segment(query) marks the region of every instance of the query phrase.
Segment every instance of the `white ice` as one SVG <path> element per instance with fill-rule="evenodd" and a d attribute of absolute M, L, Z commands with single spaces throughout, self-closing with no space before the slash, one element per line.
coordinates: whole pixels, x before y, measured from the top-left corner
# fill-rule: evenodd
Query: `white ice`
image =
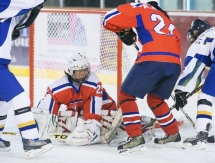
<path fill-rule="evenodd" d="M 149 150 L 141 155 L 118 155 L 116 147 L 110 147 L 105 144 L 91 145 L 92 146 L 75 147 L 69 146 L 63 143 L 57 142 L 53 142 L 54 148 L 49 152 L 45 154 L 35 158 L 31 159 L 25 159 L 25 153 L 24 153 L 20 136 L 3 135 L 3 139 L 9 140 L 11 143 L 11 152 L 0 152 L 0 163 L 65 163 L 215 163 L 215 143 L 208 143 L 205 150 L 190 150 L 176 149 L 164 148 L 160 149 L 154 147 L 153 141 L 145 144 Z M 182 115 L 184 121 L 183 125 L 179 127 L 181 136 L 183 140 L 188 137 L 192 137 L 195 133 L 194 128 L 190 124 L 186 117 Z M 195 122 L 196 108 L 196 101 L 199 94 L 196 94 L 190 98 L 187 105 L 184 109 L 188 114 Z M 12 109 L 9 113 L 6 126 L 5 127 L 5 131 L 9 131 L 18 132 L 15 122 L 13 118 L 13 113 Z M 18 77 L 18 79 L 21 83 L 27 92 L 29 91 L 29 85 L 28 78 Z M 165 136 L 161 129 L 156 129 L 155 134 L 159 137 Z M 209 134 L 211 135 L 215 134 L 215 130 L 213 127 Z M 212 125 L 215 126 L 215 122 L 213 121 Z M 167 101 L 169 102 L 171 106 L 171 102 Z"/>

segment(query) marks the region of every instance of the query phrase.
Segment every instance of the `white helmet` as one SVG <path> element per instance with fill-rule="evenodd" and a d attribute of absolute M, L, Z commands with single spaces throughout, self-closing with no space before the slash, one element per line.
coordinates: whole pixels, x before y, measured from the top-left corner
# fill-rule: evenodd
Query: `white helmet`
<path fill-rule="evenodd" d="M 74 79 L 73 74 L 74 70 L 77 70 L 88 69 L 88 72 L 90 72 L 90 64 L 87 59 L 84 55 L 79 53 L 74 53 L 76 54 L 70 54 L 67 59 L 67 66 L 65 71 Z"/>
<path fill-rule="evenodd" d="M 145 4 L 152 1 L 159 3 L 158 1 L 160 0 L 135 0 L 136 3 L 144 3 Z"/>

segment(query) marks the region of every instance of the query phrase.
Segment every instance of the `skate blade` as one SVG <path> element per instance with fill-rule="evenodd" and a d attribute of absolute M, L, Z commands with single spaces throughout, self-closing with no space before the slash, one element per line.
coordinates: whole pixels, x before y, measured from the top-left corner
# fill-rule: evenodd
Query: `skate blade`
<path fill-rule="evenodd" d="M 111 140 L 109 144 L 108 145 L 108 146 L 113 147 L 117 147 L 125 143 L 126 143 L 127 140 L 121 139 L 114 139 L 112 140 Z"/>
<path fill-rule="evenodd" d="M 27 151 L 26 152 L 26 158 L 28 159 L 29 158 L 33 158 L 40 155 L 45 153 L 53 148 L 52 144 L 48 144 L 43 146 L 39 149 L 34 149 Z"/>
<path fill-rule="evenodd" d="M 194 145 L 190 143 L 183 143 L 182 148 L 183 149 L 199 150 L 204 150 L 206 146 L 206 143 L 204 142 L 196 142 L 198 143 Z"/>
<path fill-rule="evenodd" d="M 139 146 L 132 148 L 127 149 L 123 149 L 119 150 L 119 154 L 142 154 L 147 151 L 148 151 L 148 150 L 145 145 L 139 145 Z"/>
<path fill-rule="evenodd" d="M 10 147 L 5 147 L 7 148 L 0 148 L 0 152 L 7 152 L 11 150 Z"/>
<path fill-rule="evenodd" d="M 153 145 L 157 148 L 181 148 L 182 146 L 182 142 L 169 142 L 171 143 L 161 144 L 155 144 Z"/>

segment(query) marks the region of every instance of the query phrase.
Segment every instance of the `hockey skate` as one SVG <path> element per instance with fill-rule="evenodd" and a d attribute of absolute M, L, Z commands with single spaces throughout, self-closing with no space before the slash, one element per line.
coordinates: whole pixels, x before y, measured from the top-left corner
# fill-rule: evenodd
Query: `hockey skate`
<path fill-rule="evenodd" d="M 40 155 L 48 151 L 53 148 L 52 143 L 50 139 L 42 140 L 34 140 L 26 139 L 24 140 L 23 141 L 23 147 L 26 153 L 26 158 L 32 158 Z"/>
<path fill-rule="evenodd" d="M 142 135 L 141 136 L 137 136 L 132 138 L 128 138 L 127 142 L 126 142 L 123 144 L 119 146 L 118 147 L 119 154 L 123 154 L 136 153 L 134 154 L 140 153 L 146 151 L 147 151 L 147 149 L 145 145 L 145 141 Z"/>
<path fill-rule="evenodd" d="M 188 138 L 184 140 L 182 148 L 185 149 L 193 149 L 200 150 L 205 149 L 208 138 L 208 133 L 212 127 L 212 126 L 209 122 L 206 126 L 206 129 L 203 131 L 198 132 L 196 136 L 192 138 Z"/>
<path fill-rule="evenodd" d="M 164 147 L 177 148 L 181 147 L 181 137 L 179 133 L 175 133 L 177 134 L 171 135 L 166 134 L 166 136 L 162 138 L 155 138 L 154 141 L 156 147 Z"/>
<path fill-rule="evenodd" d="M 192 138 L 188 138 L 184 140 L 182 148 L 185 149 L 195 149 L 200 150 L 205 149 L 206 144 L 208 137 L 208 132 L 204 132 L 202 131 L 200 132 L 196 135 L 196 136 Z"/>
<path fill-rule="evenodd" d="M 3 152 L 10 151 L 10 142 L 8 141 L 6 141 L 0 138 L 0 151 Z"/>

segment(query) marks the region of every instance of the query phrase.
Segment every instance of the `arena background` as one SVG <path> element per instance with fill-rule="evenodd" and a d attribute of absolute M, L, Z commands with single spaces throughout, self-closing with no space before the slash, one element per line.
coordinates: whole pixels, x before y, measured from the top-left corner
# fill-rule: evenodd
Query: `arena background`
<path fill-rule="evenodd" d="M 10 70 L 17 76 L 29 76 L 29 29 L 27 28 L 28 29 L 21 30 L 21 34 L 19 38 L 16 40 L 12 42 L 12 49 L 11 53 L 12 57 L 12 61 L 10 65 Z M 206 20 L 213 26 L 215 25 L 215 18 L 213 13 L 207 12 L 168 12 L 168 13 L 174 21 L 176 26 L 179 30 L 181 35 L 182 43 L 182 65 L 188 48 L 188 45 L 186 37 L 188 29 L 192 21 L 198 18 Z M 21 18 L 17 18 L 17 23 L 18 21 Z M 101 9 L 97 9 L 95 10 L 99 10 Z M 183 69 L 183 64 L 182 67 Z"/>

